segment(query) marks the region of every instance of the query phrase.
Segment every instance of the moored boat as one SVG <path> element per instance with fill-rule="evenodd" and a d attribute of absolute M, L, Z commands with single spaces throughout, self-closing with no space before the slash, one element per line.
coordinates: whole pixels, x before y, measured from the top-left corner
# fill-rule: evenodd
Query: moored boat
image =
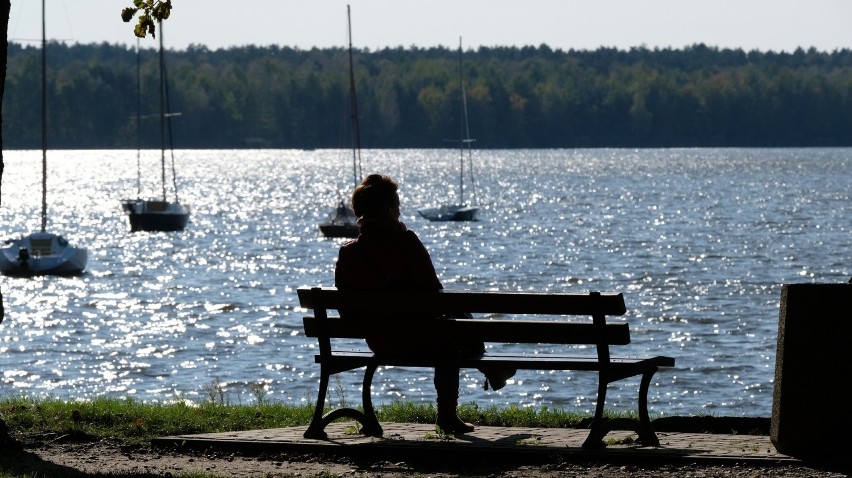
<path fill-rule="evenodd" d="M 349 38 L 349 68 L 350 100 L 352 131 L 353 178 L 356 186 L 361 181 L 361 156 L 360 131 L 352 54 L 351 13 L 347 5 L 348 32 Z M 328 220 L 320 224 L 319 228 L 323 236 L 333 238 L 357 238 L 360 232 L 355 213 L 345 200 L 340 199 L 335 209 L 330 215 Z"/>
<path fill-rule="evenodd" d="M 88 253 L 86 249 L 71 246 L 63 236 L 49 232 L 41 231 L 7 241 L 8 246 L 0 250 L 0 270 L 4 275 L 25 277 L 43 275 L 73 276 L 81 274 L 87 265 Z"/>
<path fill-rule="evenodd" d="M 181 231 L 185 228 L 189 218 L 189 212 L 181 203 L 158 200 L 131 199 L 121 201 L 122 208 L 128 217 L 131 231 L 160 231 L 164 232 Z"/>
<path fill-rule="evenodd" d="M 42 179 L 41 224 L 40 231 L 7 241 L 6 246 L 0 250 L 0 273 L 11 276 L 64 275 L 79 275 L 86 269 L 88 258 L 88 249 L 71 246 L 64 237 L 47 231 L 47 120 L 47 74 L 45 14 L 45 4 L 42 0 L 41 105 L 42 127 Z"/>
<path fill-rule="evenodd" d="M 460 132 L 459 183 L 458 194 L 459 203 L 421 209 L 417 212 L 423 217 L 431 221 L 475 221 L 479 208 L 465 203 L 465 150 L 467 154 L 467 158 L 471 179 L 473 185 L 472 156 L 472 144 L 475 140 L 470 137 L 465 87 L 462 60 L 462 43 L 460 38 L 459 49 L 459 77 L 461 96 L 461 115 Z"/>
<path fill-rule="evenodd" d="M 161 169 L 162 193 L 161 199 L 121 199 L 121 208 L 128 217 L 131 232 L 141 231 L 152 232 L 167 232 L 182 231 L 188 223 L 190 213 L 188 208 L 180 203 L 177 192 L 176 176 L 174 164 L 174 155 L 171 145 L 171 117 L 181 113 L 170 113 L 169 108 L 167 79 L 164 56 L 162 22 L 158 32 L 160 36 L 159 50 L 160 88 L 159 86 L 160 103 Z M 167 134 L 172 160 L 172 175 L 174 191 L 174 201 L 169 201 L 167 197 L 166 184 L 166 166 Z M 141 180 L 137 178 L 137 196 L 140 192 Z M 137 129 L 139 126 L 139 115 L 137 111 Z M 137 155 L 137 170 L 139 160 Z"/>

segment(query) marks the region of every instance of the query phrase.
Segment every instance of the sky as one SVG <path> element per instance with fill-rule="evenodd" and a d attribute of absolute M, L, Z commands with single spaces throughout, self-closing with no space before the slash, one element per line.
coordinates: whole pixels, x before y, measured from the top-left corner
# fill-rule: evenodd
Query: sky
<path fill-rule="evenodd" d="M 389 47 L 457 47 L 462 37 L 465 48 L 484 46 L 538 46 L 544 43 L 554 49 L 593 50 L 603 46 L 624 49 L 636 47 L 681 49 L 700 42 L 713 47 L 780 52 L 813 47 L 823 52 L 852 47 L 852 0 L 427 0 L 173 0 L 172 17 L 166 22 L 164 40 L 167 48 L 186 49 L 190 44 L 203 45 L 212 50 L 244 45 L 297 47 L 303 49 L 347 46 L 346 7 L 351 6 L 353 46 L 373 50 Z M 136 44 L 131 24 L 121 22 L 119 11 L 133 0 L 46 0 L 48 39 L 77 43 Z M 27 43 L 41 38 L 41 0 L 13 0 L 7 35 L 12 42 Z M 142 39 L 142 47 L 155 47 L 155 39 Z"/>

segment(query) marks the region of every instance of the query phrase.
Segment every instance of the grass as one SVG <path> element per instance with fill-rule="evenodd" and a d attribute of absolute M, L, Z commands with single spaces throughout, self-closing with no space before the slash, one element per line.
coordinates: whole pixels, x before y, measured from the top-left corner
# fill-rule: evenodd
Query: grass
<path fill-rule="evenodd" d="M 160 404 L 148 404 L 129 399 L 99 398 L 86 401 L 65 401 L 54 399 L 0 398 L 0 417 L 7 425 L 12 436 L 20 442 L 45 441 L 68 437 L 89 441 L 108 439 L 130 445 L 147 445 L 152 438 L 169 435 L 220 432 L 300 426 L 307 426 L 313 414 L 313 405 L 288 405 L 260 400 L 254 405 L 233 405 L 221 400 L 212 400 L 203 404 L 182 403 Z M 482 426 L 561 427 L 585 426 L 590 416 L 550 409 L 491 408 L 483 409 L 471 403 L 461 405 L 457 411 L 463 420 Z M 433 404 L 413 403 L 403 401 L 375 408 L 381 422 L 418 423 L 435 424 L 436 410 Z M 51 474 L 21 474 L 8 471 L 0 463 L 0 478 L 45 478 Z M 123 477 L 148 478 L 153 475 L 117 475 L 106 473 L 81 474 L 73 478 L 96 477 L 100 478 Z M 173 476 L 181 478 L 222 478 L 215 474 L 179 473 Z M 438 435 L 437 428 L 435 439 L 447 439 Z M 352 433 L 358 433 L 353 421 Z"/>
<path fill-rule="evenodd" d="M 252 405 L 225 405 L 216 403 L 194 404 L 179 403 L 165 404 L 148 404 L 129 399 L 98 398 L 90 401 L 72 402 L 50 399 L 11 398 L 0 400 L 0 415 L 14 435 L 80 435 L 95 438 L 114 438 L 130 444 L 145 443 L 157 436 L 289 427 L 309 424 L 313 412 L 313 405 L 291 405 L 267 403 Z M 458 411 L 461 419 L 483 426 L 566 427 L 581 426 L 588 416 L 575 413 L 548 409 L 492 408 L 483 409 L 472 403 L 460 405 Z M 436 411 L 433 404 L 398 402 L 377 407 L 376 412 L 380 421 L 407 423 L 435 423 Z"/>
<path fill-rule="evenodd" d="M 111 437 L 132 444 L 147 442 L 153 437 L 176 434 L 233 431 L 251 429 L 289 427 L 308 423 L 313 412 L 308 406 L 291 406 L 267 404 L 253 406 L 208 404 L 192 405 L 183 403 L 165 404 L 147 404 L 132 400 L 99 398 L 90 401 L 80 402 L 69 402 L 51 399 L 8 399 L 0 401 L 0 416 L 14 433 L 21 432 L 32 435 L 57 434 L 74 434 L 102 438 Z"/>

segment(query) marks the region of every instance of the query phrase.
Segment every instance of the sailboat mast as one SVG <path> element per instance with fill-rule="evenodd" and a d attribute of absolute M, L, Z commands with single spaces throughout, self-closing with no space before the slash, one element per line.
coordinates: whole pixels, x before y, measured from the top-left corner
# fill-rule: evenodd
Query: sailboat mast
<path fill-rule="evenodd" d="M 160 119 L 161 155 L 162 197 L 164 202 L 167 200 L 166 195 L 166 178 L 165 155 L 166 142 L 165 91 L 165 69 L 163 45 L 163 23 L 159 22 L 159 30 L 160 37 L 159 46 L 160 86 L 159 84 L 160 96 Z"/>
<path fill-rule="evenodd" d="M 166 123 L 167 137 L 171 166 L 172 183 L 174 192 L 175 202 L 179 202 L 177 183 L 177 179 L 174 153 L 173 138 L 174 138 L 171 119 L 174 116 L 180 115 L 180 113 L 172 113 L 171 110 L 168 75 L 167 69 L 164 62 L 162 67 L 163 85 L 163 95 L 165 99 L 165 104 L 164 115 Z M 164 201 L 166 196 L 164 192 Z"/>
<path fill-rule="evenodd" d="M 466 110 L 466 100 L 464 86 L 462 59 L 462 39 L 460 36 L 459 51 L 459 75 L 461 91 L 462 101 L 460 128 L 460 178 L 459 176 L 460 205 L 465 205 L 464 198 L 464 148 L 466 140 L 465 130 L 467 121 Z"/>
<path fill-rule="evenodd" d="M 350 85 L 351 117 L 353 125 L 353 167 L 354 183 L 357 187 L 361 180 L 361 163 L 360 152 L 361 148 L 360 137 L 360 131 L 357 102 L 353 62 L 353 56 L 351 18 L 350 6 L 347 5 L 348 36 L 349 38 L 349 67 Z"/>
<path fill-rule="evenodd" d="M 464 200 L 464 179 L 464 150 L 466 145 L 467 151 L 467 155 L 470 177 L 471 175 L 470 185 L 473 190 L 473 197 L 474 205 L 476 202 L 476 192 L 472 159 L 472 144 L 475 140 L 470 137 L 469 123 L 466 97 L 466 93 L 462 63 L 462 53 L 461 36 L 460 38 L 459 57 L 460 79 L 462 102 L 462 122 L 461 126 L 462 130 L 460 158 L 461 165 L 460 170 L 461 177 L 460 181 L 461 195 L 461 205 L 465 205 Z"/>
<path fill-rule="evenodd" d="M 136 109 L 136 129 L 137 161 L 137 198 L 141 198 L 141 153 L 140 138 L 141 104 L 141 77 L 140 40 L 137 36 L 136 55 L 136 88 L 137 96 Z"/>
<path fill-rule="evenodd" d="M 46 232 L 47 214 L 47 83 L 46 79 L 47 73 L 46 48 L 45 0 L 42 0 L 42 41 L 41 64 L 42 69 L 41 90 L 42 136 L 42 199 L 41 222 L 41 232 Z"/>

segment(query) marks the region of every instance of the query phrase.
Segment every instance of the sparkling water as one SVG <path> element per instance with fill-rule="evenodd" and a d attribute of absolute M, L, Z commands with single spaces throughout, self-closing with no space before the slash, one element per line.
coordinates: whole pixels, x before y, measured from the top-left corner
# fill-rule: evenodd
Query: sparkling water
<path fill-rule="evenodd" d="M 624 293 L 629 313 L 621 319 L 630 323 L 633 343 L 615 354 L 674 356 L 677 367 L 658 371 L 648 395 L 652 415 L 770 416 L 771 412 L 780 291 L 784 283 L 847 282 L 852 274 L 852 149 L 689 149 L 485 150 L 474 152 L 474 184 L 467 177 L 465 196 L 481 205 L 478 222 L 430 223 L 415 211 L 458 198 L 458 150 L 364 150 L 363 170 L 388 174 L 400 182 L 403 221 L 422 238 L 446 289 L 574 292 L 617 291 Z M 0 278 L 7 316 L 0 327 L 0 361 L 5 395 L 83 399 L 100 396 L 125 397 L 147 402 L 207 401 L 220 392 L 231 403 L 252 403 L 259 397 L 293 404 L 314 401 L 318 382 L 315 340 L 304 337 L 295 289 L 302 285 L 332 285 L 337 250 L 344 240 L 322 238 L 317 227 L 353 187 L 351 152 L 343 150 L 176 150 L 179 197 L 193 211 L 188 227 L 181 233 L 131 233 L 118 201 L 137 196 L 137 151 L 54 151 L 49 153 L 49 231 L 64 234 L 72 244 L 90 249 L 90 265 L 83 277 Z M 461 389 L 461 402 L 593 412 L 597 377 L 589 372 L 522 371 L 500 392 L 484 391 L 480 372 L 465 370 Z M 6 151 L 0 212 L 3 239 L 37 230 L 41 203 L 40 151 Z M 430 370 L 385 368 L 377 373 L 373 389 L 375 403 L 435 400 Z M 161 195 L 159 151 L 144 151 L 141 160 L 142 197 Z M 606 403 L 613 410 L 635 410 L 639 379 L 628 379 L 610 386 Z M 351 371 L 332 381 L 330 401 L 360 402 L 360 373 Z"/>

